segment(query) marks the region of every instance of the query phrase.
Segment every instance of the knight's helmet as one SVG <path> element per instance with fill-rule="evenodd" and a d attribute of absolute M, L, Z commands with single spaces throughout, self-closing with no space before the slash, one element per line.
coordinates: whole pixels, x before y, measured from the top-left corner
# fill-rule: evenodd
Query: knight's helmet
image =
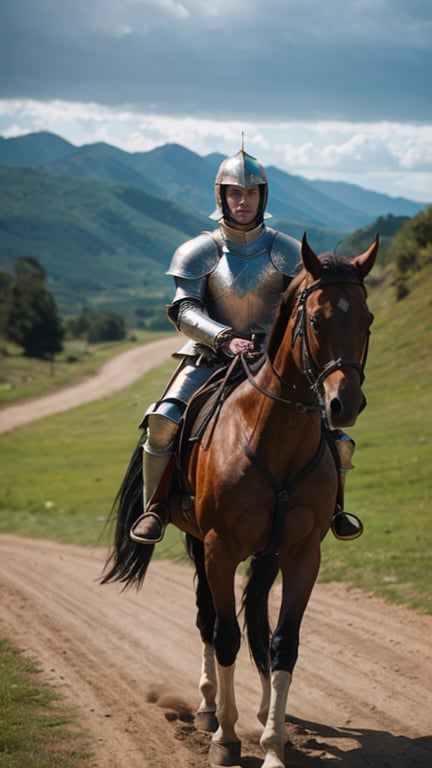
<path fill-rule="evenodd" d="M 253 186 L 258 185 L 260 190 L 260 204 L 257 214 L 256 225 L 261 224 L 264 218 L 268 197 L 268 183 L 264 167 L 256 158 L 245 152 L 243 145 L 240 150 L 233 156 L 225 159 L 221 164 L 217 172 L 214 184 L 217 209 L 209 218 L 217 220 L 223 218 L 229 223 L 230 217 L 228 207 L 226 203 L 225 191 L 226 185 L 234 185 L 246 188 Z"/>

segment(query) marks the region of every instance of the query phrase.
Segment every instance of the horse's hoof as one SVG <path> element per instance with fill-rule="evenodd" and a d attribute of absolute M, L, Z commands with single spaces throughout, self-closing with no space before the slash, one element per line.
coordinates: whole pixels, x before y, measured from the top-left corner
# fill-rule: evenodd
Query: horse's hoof
<path fill-rule="evenodd" d="M 277 754 L 273 751 L 269 751 L 267 754 L 263 764 L 262 763 L 262 768 L 284 768 L 285 764 L 285 761 L 280 759 Z"/>
<path fill-rule="evenodd" d="M 200 712 L 197 712 L 195 716 L 195 725 L 198 730 L 204 731 L 209 733 L 213 733 L 217 731 L 218 727 L 218 721 L 214 711 L 204 711 Z"/>
<path fill-rule="evenodd" d="M 241 752 L 241 742 L 239 741 L 224 744 L 217 742 L 212 742 L 210 746 L 209 755 L 209 760 L 212 766 L 236 766 L 239 764 Z"/>

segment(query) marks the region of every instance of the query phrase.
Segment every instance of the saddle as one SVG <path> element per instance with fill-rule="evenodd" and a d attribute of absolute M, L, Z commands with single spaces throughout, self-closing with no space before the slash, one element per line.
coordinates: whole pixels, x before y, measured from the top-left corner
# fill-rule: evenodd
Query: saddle
<path fill-rule="evenodd" d="M 183 415 L 170 461 L 153 495 L 153 499 L 169 508 L 169 495 L 173 488 L 183 496 L 186 506 L 188 498 L 193 504 L 189 490 L 185 484 L 183 470 L 187 465 L 189 454 L 193 444 L 202 440 L 211 422 L 213 430 L 217 420 L 217 416 L 222 405 L 234 390 L 247 376 L 244 366 L 238 355 L 228 364 L 215 370 L 208 380 L 197 390 L 191 398 Z M 264 356 L 253 363 L 252 369 L 257 371 L 264 361 Z"/>
<path fill-rule="evenodd" d="M 218 368 L 204 384 L 194 393 L 187 406 L 179 432 L 176 448 L 177 463 L 179 468 L 186 465 L 189 452 L 193 443 L 201 441 L 211 421 L 213 429 L 217 421 L 217 416 L 222 405 L 237 386 L 246 378 L 246 373 L 237 356 L 230 364 L 222 368 Z"/>

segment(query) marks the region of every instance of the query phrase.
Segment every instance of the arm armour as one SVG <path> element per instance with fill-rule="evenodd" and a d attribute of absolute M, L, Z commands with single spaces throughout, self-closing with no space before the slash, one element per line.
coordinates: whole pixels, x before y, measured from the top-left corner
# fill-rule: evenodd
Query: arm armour
<path fill-rule="evenodd" d="M 168 317 L 176 326 L 181 333 L 194 341 L 209 347 L 215 352 L 219 351 L 222 343 L 231 337 L 231 327 L 223 325 L 211 319 L 200 304 L 196 300 L 184 298 L 174 303 L 167 308 Z"/>
<path fill-rule="evenodd" d="M 209 346 L 213 351 L 218 351 L 222 342 L 230 335 L 231 328 L 221 324 L 211 319 L 203 307 L 203 300 L 208 276 L 215 268 L 218 262 L 220 254 L 216 241 L 208 234 L 204 232 L 183 244 L 175 251 L 167 274 L 172 275 L 174 279 L 176 290 L 173 302 L 167 309 L 168 317 L 185 336 L 197 342 Z"/>

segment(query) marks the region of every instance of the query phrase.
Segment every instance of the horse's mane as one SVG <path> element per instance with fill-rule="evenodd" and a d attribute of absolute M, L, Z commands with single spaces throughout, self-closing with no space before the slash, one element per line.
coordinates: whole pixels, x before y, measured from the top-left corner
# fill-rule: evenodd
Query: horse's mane
<path fill-rule="evenodd" d="M 269 340 L 267 352 L 269 358 L 273 363 L 276 353 L 279 348 L 283 338 L 287 324 L 291 316 L 295 301 L 299 288 L 304 281 L 306 275 L 306 271 L 303 267 L 292 279 L 282 295 L 281 301 L 275 316 L 272 327 L 269 334 Z"/>
<path fill-rule="evenodd" d="M 305 268 L 300 267 L 298 272 L 290 282 L 284 292 L 269 335 L 268 355 L 272 363 L 281 343 L 288 323 L 294 308 L 299 291 L 306 278 L 307 272 Z M 321 264 L 321 277 L 324 282 L 337 282 L 346 283 L 358 281 L 357 271 L 349 259 L 345 257 L 341 257 L 329 252 L 319 254 L 318 258 Z"/>

